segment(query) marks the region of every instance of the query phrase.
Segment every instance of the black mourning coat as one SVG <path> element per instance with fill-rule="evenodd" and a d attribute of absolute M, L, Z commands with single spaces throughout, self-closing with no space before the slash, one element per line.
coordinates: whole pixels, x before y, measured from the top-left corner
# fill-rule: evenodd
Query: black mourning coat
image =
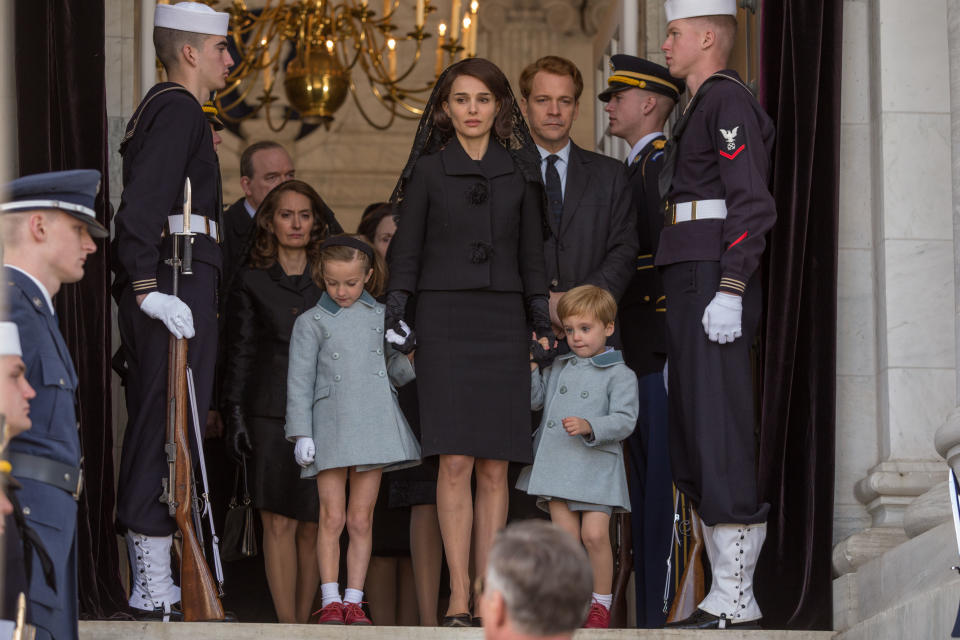
<path fill-rule="evenodd" d="M 441 151 L 419 158 L 405 190 L 398 231 L 392 240 L 389 289 L 416 292 L 422 290 L 450 291 L 483 289 L 507 292 L 521 292 L 524 296 L 547 295 L 543 248 L 542 206 L 542 185 L 525 180 L 508 151 L 492 139 L 481 161 L 470 159 L 455 136 Z"/>
<path fill-rule="evenodd" d="M 226 347 L 226 366 L 222 393 L 225 404 L 242 406 L 248 415 L 261 417 L 284 418 L 286 410 L 287 367 L 290 338 L 296 318 L 304 311 L 313 307 L 323 292 L 310 278 L 310 265 L 300 277 L 292 279 L 285 274 L 279 263 L 267 268 L 242 267 L 237 274 L 227 305 L 227 321 L 229 341 Z"/>

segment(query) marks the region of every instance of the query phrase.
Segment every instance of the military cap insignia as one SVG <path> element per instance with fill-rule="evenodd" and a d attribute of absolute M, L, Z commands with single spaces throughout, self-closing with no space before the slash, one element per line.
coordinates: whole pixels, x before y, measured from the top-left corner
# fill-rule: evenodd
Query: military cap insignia
<path fill-rule="evenodd" d="M 729 129 L 719 128 L 718 148 L 720 155 L 728 159 L 733 160 L 745 147 L 745 138 L 742 132 L 743 126 L 741 123 Z"/>

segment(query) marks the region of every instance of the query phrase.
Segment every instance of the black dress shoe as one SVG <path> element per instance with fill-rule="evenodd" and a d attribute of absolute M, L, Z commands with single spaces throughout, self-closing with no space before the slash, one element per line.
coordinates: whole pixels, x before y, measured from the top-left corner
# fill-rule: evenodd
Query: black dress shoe
<path fill-rule="evenodd" d="M 152 610 L 144 610 L 133 607 L 129 608 L 128 612 L 134 620 L 141 621 L 164 622 L 180 622 L 184 621 L 183 613 L 178 603 L 171 607 L 169 612 L 159 607 Z"/>
<path fill-rule="evenodd" d="M 473 627 L 482 627 L 482 618 L 478 616 L 472 617 L 471 623 Z"/>
<path fill-rule="evenodd" d="M 442 627 L 472 627 L 472 616 L 468 613 L 462 613 L 443 617 L 441 624 Z"/>
<path fill-rule="evenodd" d="M 726 629 L 735 628 L 739 630 L 750 629 L 760 629 L 759 621 L 754 621 L 739 623 L 734 623 L 724 616 L 718 617 L 704 610 L 698 608 L 692 615 L 685 619 L 665 624 L 665 628 L 684 629 Z"/>

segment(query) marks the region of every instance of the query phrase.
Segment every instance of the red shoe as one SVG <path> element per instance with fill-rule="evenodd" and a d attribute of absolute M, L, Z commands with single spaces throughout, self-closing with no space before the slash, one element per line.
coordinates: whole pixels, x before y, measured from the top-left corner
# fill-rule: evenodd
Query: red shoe
<path fill-rule="evenodd" d="M 349 625 L 372 625 L 372 621 L 367 616 L 362 609 L 360 604 L 356 603 L 344 603 L 345 612 L 344 613 L 343 623 Z"/>
<path fill-rule="evenodd" d="M 319 615 L 317 622 L 319 624 L 326 624 L 343 625 L 345 622 L 345 607 L 343 603 L 339 602 L 332 602 L 318 611 Z"/>
<path fill-rule="evenodd" d="M 609 628 L 610 618 L 610 614 L 609 610 L 597 601 L 592 601 L 586 621 L 582 628 L 593 629 L 604 629 Z"/>

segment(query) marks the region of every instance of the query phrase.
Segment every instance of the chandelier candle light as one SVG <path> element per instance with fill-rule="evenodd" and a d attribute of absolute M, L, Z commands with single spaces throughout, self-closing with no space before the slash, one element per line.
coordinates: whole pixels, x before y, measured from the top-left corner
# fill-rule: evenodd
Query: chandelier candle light
<path fill-rule="evenodd" d="M 445 21 L 438 24 L 434 72 L 430 81 L 416 81 L 410 76 L 426 51 L 424 41 L 432 37 L 426 21 L 437 9 L 430 0 L 383 0 L 382 13 L 377 14 L 365 0 L 265 0 L 262 9 L 248 9 L 244 0 L 231 0 L 230 36 L 239 56 L 229 76 L 226 88 L 218 92 L 214 100 L 222 117 L 235 124 L 264 112 L 268 127 L 279 132 L 296 112 L 305 123 L 329 125 L 349 93 L 364 119 L 373 127 L 386 130 L 397 118 L 418 119 L 435 82 L 446 65 L 459 58 L 476 56 L 479 1 L 472 0 L 467 11 L 461 14 L 461 0 L 451 0 L 449 30 Z M 372 119 L 359 99 L 355 70 L 363 71 L 357 80 L 366 79 L 366 89 L 387 112 L 387 118 Z M 278 124 L 270 106 L 278 100 L 276 84 L 280 77 L 290 107 Z M 413 15 L 413 30 L 403 34 L 397 24 L 398 18 Z M 242 103 L 251 109 L 242 115 L 233 115 Z"/>

